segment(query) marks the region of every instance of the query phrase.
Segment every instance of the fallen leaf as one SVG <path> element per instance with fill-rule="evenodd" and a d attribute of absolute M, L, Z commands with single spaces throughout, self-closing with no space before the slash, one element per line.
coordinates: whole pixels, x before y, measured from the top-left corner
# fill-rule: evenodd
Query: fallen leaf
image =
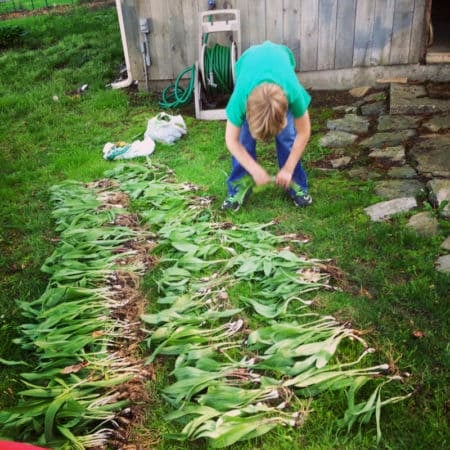
<path fill-rule="evenodd" d="M 413 336 L 417 338 L 421 338 L 425 337 L 425 333 L 423 331 L 419 330 L 414 330 L 412 334 L 413 334 Z"/>
<path fill-rule="evenodd" d="M 373 299 L 373 295 L 369 292 L 370 291 L 362 287 L 360 289 L 360 295 L 369 299 Z"/>
<path fill-rule="evenodd" d="M 62 369 L 61 372 L 63 374 L 77 373 L 78 372 L 89 364 L 88 361 L 84 361 L 82 362 L 74 365 L 68 366 Z"/>

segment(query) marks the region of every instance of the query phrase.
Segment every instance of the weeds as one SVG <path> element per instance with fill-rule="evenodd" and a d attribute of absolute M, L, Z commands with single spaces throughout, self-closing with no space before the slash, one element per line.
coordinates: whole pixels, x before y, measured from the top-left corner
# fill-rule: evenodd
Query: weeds
<path fill-rule="evenodd" d="M 26 31 L 23 27 L 16 25 L 10 25 L 8 26 L 4 26 L 0 27 L 0 49 L 6 49 L 10 48 L 19 47 L 23 45 Z"/>

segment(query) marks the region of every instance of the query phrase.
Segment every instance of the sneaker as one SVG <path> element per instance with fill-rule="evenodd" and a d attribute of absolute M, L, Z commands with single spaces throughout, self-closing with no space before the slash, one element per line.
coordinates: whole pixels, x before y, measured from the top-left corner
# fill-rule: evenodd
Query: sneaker
<path fill-rule="evenodd" d="M 291 189 L 289 190 L 289 194 L 292 199 L 296 207 L 302 207 L 307 206 L 312 204 L 312 199 L 310 195 L 306 192 L 299 186 L 297 185 L 293 185 Z"/>
<path fill-rule="evenodd" d="M 227 210 L 238 211 L 241 205 L 237 200 L 235 200 L 233 196 L 230 196 L 226 198 L 222 204 L 221 207 L 222 210 Z"/>
<path fill-rule="evenodd" d="M 236 193 L 233 195 L 229 195 L 224 201 L 221 206 L 221 209 L 224 210 L 238 211 L 251 194 L 252 190 L 251 188 L 248 188 L 245 193 L 243 197 L 241 193 Z"/>

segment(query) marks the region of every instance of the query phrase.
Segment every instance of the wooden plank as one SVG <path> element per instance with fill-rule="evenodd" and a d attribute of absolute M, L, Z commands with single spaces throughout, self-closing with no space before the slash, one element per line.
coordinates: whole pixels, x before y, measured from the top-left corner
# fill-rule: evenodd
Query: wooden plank
<path fill-rule="evenodd" d="M 426 56 L 426 63 L 429 64 L 446 64 L 450 63 L 450 53 L 438 53 L 428 52 Z"/>
<path fill-rule="evenodd" d="M 199 59 L 198 48 L 199 41 L 198 20 L 198 6 L 199 4 L 197 0 L 181 0 L 181 8 L 180 8 L 183 20 L 183 35 L 179 37 L 182 39 L 179 45 L 183 46 L 183 51 L 181 53 L 181 61 L 183 65 L 183 68 L 193 65 Z"/>
<path fill-rule="evenodd" d="M 372 47 L 369 58 L 369 65 L 388 65 L 389 63 L 391 48 L 391 43 L 395 5 L 395 0 L 376 0 L 374 24 L 373 32 Z"/>
<path fill-rule="evenodd" d="M 375 65 L 416 63 L 425 57 L 426 19 L 432 0 L 230 0 L 226 6 L 239 9 L 241 14 L 242 50 L 268 39 L 287 45 L 294 53 L 298 70 L 307 71 Z M 174 79 L 181 70 L 198 60 L 198 13 L 207 9 L 207 2 L 196 0 L 136 0 L 132 20 L 137 24 L 127 31 L 133 77 L 143 77 L 142 56 L 139 49 L 140 39 L 138 17 L 151 17 L 152 29 L 149 38 L 151 62 L 150 75 L 151 80 L 163 80 Z M 131 0 L 124 2 L 125 15 L 128 7 L 132 9 Z M 226 2 L 217 2 L 217 8 L 221 9 Z"/>
<path fill-rule="evenodd" d="M 284 1 L 280 1 L 274 2 L 266 1 L 266 39 L 278 44 L 283 43 L 283 17 Z"/>
<path fill-rule="evenodd" d="M 122 4 L 122 12 L 124 23 L 127 47 L 129 59 L 129 65 L 130 75 L 136 80 L 143 79 L 143 70 L 142 55 L 139 48 L 139 45 L 135 45 L 135 41 L 138 44 L 140 39 L 137 12 L 135 8 L 127 4 Z"/>
<path fill-rule="evenodd" d="M 379 84 L 389 84 L 394 83 L 401 84 L 405 84 L 408 82 L 408 78 L 406 77 L 387 77 L 389 78 L 384 78 L 376 79 L 376 82 Z"/>
<path fill-rule="evenodd" d="M 300 42 L 300 70 L 303 71 L 317 70 L 318 50 L 318 33 L 319 11 L 319 0 L 303 0 L 301 4 Z"/>
<path fill-rule="evenodd" d="M 183 10 L 177 2 L 164 2 L 167 4 L 168 22 L 168 35 L 170 52 L 165 56 L 171 61 L 173 78 L 176 78 L 181 71 L 188 65 L 186 51 L 187 47 L 191 45 L 186 40 Z M 196 41 L 190 43 L 194 49 L 196 46 Z M 191 61 L 190 66 L 193 62 L 195 61 Z"/>
<path fill-rule="evenodd" d="M 408 62 L 414 64 L 419 63 L 425 54 L 424 39 L 428 34 L 426 15 L 427 5 L 427 0 L 415 0 L 413 20 Z"/>
<path fill-rule="evenodd" d="M 290 48 L 294 55 L 297 69 L 298 69 L 300 62 L 300 33 L 301 11 L 301 0 L 284 0 L 283 15 L 283 43 Z"/>
<path fill-rule="evenodd" d="M 356 10 L 355 33 L 354 45 L 353 62 L 353 67 L 369 65 L 372 42 L 372 36 L 374 24 L 374 17 L 375 1 L 371 0 L 358 0 Z"/>
<path fill-rule="evenodd" d="M 335 63 L 335 69 L 352 67 L 353 63 L 354 29 L 355 31 L 356 0 L 338 0 L 337 9 L 336 38 Z"/>
<path fill-rule="evenodd" d="M 411 32 L 414 8 L 414 1 L 408 0 L 396 0 L 393 25 L 393 33 L 391 50 L 389 64 L 404 64 L 408 62 L 409 58 L 409 52 L 411 36 Z"/>
<path fill-rule="evenodd" d="M 337 4 L 336 0 L 319 0 L 319 6 L 318 47 L 318 51 L 317 68 L 320 70 L 333 69 L 335 60 L 336 29 Z"/>
<path fill-rule="evenodd" d="M 266 21 L 266 0 L 247 0 L 247 18 L 246 27 L 242 29 L 247 36 L 246 40 L 247 44 L 242 50 L 256 44 L 259 44 L 267 40 Z"/>
<path fill-rule="evenodd" d="M 174 73 L 171 58 L 170 29 L 167 4 L 169 2 L 163 2 L 159 0 L 153 0 L 145 3 L 148 15 L 152 20 L 152 31 L 150 35 L 150 51 L 152 63 L 149 69 L 150 78 L 154 80 L 161 80 L 174 79 Z"/>
<path fill-rule="evenodd" d="M 426 55 L 428 48 L 430 44 L 430 40 L 432 32 L 431 27 L 431 18 L 432 0 L 426 0 L 425 13 L 425 29 L 422 40 L 421 46 L 421 50 L 420 61 L 425 64 L 426 59 Z"/>
<path fill-rule="evenodd" d="M 242 49 L 246 49 L 251 45 L 250 42 L 251 37 L 249 32 L 251 28 L 255 26 L 253 23 L 254 18 L 253 15 L 253 10 L 251 16 L 249 16 L 249 5 L 247 0 L 235 0 L 233 3 L 233 8 L 240 10 L 241 32 L 241 45 Z"/>

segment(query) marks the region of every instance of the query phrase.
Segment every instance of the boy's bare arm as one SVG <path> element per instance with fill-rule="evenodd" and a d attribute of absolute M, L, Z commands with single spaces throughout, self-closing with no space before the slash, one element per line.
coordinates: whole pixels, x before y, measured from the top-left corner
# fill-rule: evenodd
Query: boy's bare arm
<path fill-rule="evenodd" d="M 272 180 L 266 170 L 257 163 L 246 150 L 239 141 L 240 129 L 227 120 L 225 136 L 225 140 L 227 147 L 231 154 L 232 154 L 254 179 L 256 185 L 266 184 Z"/>
<path fill-rule="evenodd" d="M 310 137 L 311 131 L 311 125 L 308 111 L 306 111 L 304 115 L 299 118 L 294 118 L 294 123 L 297 133 L 289 156 L 284 165 L 278 173 L 275 180 L 276 184 L 288 189 L 291 182 L 293 173 L 297 164 L 301 158 L 304 152 Z"/>

